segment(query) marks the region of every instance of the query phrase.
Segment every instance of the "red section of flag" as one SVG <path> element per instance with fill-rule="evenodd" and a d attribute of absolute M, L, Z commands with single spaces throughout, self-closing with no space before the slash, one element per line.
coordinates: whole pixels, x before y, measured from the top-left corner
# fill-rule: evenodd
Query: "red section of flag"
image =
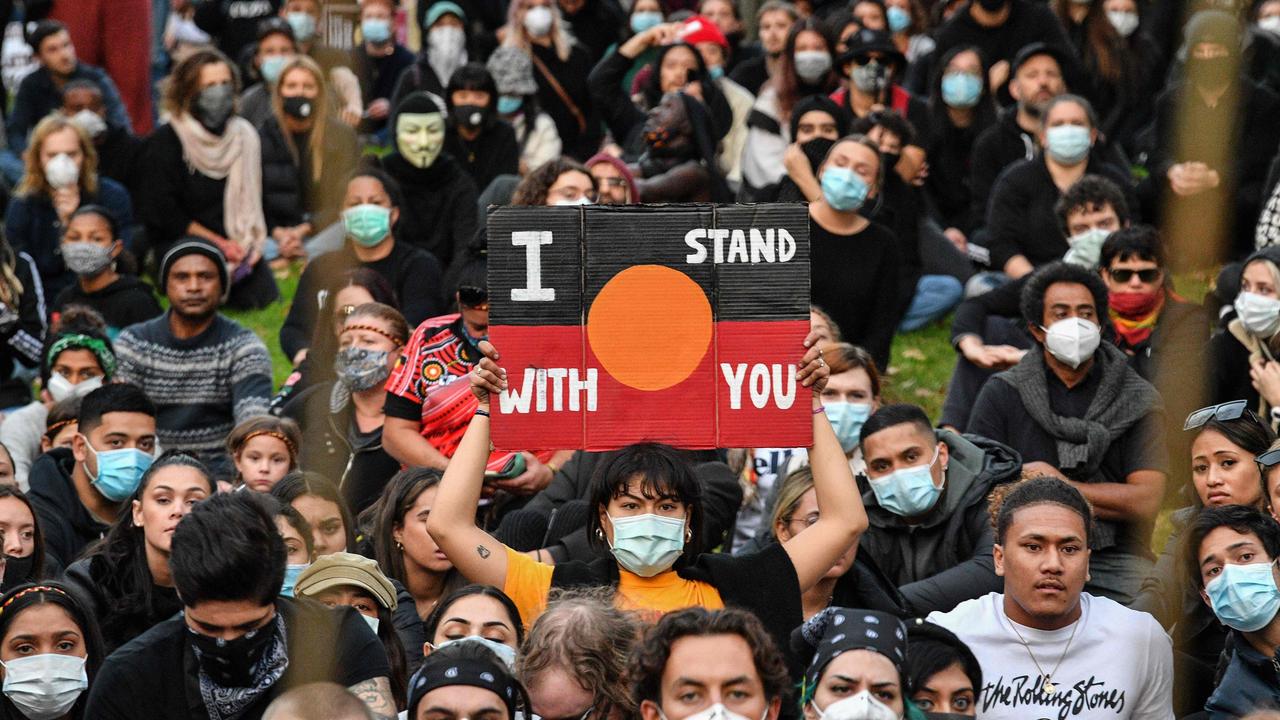
<path fill-rule="evenodd" d="M 716 375 L 715 380 L 718 435 L 717 446 L 727 448 L 760 446 L 762 438 L 767 438 L 773 447 L 808 447 L 812 442 L 812 390 L 801 386 L 794 378 L 804 351 L 802 344 L 809 331 L 809 320 L 745 322 L 724 321 L 716 323 Z"/>

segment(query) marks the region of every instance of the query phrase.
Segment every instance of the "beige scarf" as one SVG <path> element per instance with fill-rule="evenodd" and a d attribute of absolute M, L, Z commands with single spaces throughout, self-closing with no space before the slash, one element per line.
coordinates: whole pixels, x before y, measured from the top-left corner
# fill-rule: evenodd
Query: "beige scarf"
<path fill-rule="evenodd" d="M 246 260 L 261 253 L 267 235 L 262 203 L 261 151 L 259 137 L 252 123 L 232 115 L 222 136 L 213 135 L 189 114 L 184 113 L 169 120 L 182 145 L 184 159 L 188 166 L 208 177 L 218 180 L 226 180 L 224 195 L 224 224 L 227 238 L 246 250 Z"/>

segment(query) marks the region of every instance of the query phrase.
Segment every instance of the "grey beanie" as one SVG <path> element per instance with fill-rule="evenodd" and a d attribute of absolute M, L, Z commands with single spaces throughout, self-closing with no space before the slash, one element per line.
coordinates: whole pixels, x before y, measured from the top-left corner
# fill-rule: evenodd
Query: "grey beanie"
<path fill-rule="evenodd" d="M 526 51 L 518 48 L 504 46 L 494 50 L 487 63 L 487 69 L 494 79 L 499 95 L 524 96 L 535 94 L 538 88 L 534 79 L 532 62 Z"/>

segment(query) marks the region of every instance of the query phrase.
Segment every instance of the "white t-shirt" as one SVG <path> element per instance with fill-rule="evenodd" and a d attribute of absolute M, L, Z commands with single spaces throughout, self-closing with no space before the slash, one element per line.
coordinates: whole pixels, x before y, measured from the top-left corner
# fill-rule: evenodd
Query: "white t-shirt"
<path fill-rule="evenodd" d="M 1013 623 L 1004 612 L 1002 593 L 994 593 L 964 602 L 948 613 L 934 612 L 927 619 L 952 631 L 972 649 L 982 668 L 984 686 L 977 701 L 978 717 L 987 720 L 1074 720 L 1081 717 L 1093 720 L 1172 720 L 1172 642 L 1152 616 L 1129 609 L 1109 599 L 1081 593 L 1082 614 L 1077 623 L 1048 633 Z M 1043 671 L 1051 675 L 1054 693 L 1042 690 L 1039 671 L 1017 633 L 1021 634 Z M 1068 651 L 1067 643 L 1076 624 L 1075 636 Z"/>

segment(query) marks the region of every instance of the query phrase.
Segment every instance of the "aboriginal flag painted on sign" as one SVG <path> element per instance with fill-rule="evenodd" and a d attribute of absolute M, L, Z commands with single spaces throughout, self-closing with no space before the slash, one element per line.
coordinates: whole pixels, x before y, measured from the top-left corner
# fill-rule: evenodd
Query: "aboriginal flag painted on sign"
<path fill-rule="evenodd" d="M 715 206 L 710 205 L 511 207 L 493 209 L 488 218 L 490 333 L 508 375 L 509 390 L 493 404 L 493 441 L 498 448 L 607 450 L 646 440 L 690 448 L 811 445 L 810 397 L 794 378 L 809 325 L 809 250 L 807 210 L 800 204 Z"/>

